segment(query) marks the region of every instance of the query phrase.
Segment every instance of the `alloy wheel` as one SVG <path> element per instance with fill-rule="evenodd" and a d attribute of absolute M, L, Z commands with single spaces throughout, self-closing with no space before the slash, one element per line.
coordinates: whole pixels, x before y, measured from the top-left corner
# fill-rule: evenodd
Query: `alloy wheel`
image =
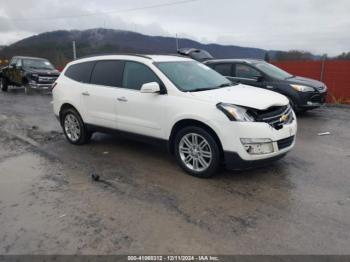
<path fill-rule="evenodd" d="M 190 133 L 183 136 L 180 141 L 179 146 L 179 151 L 180 157 L 185 166 L 191 170 L 197 172 L 202 172 L 206 170 L 210 165 L 212 161 L 212 150 L 208 141 L 202 136 L 198 134 L 194 133 Z"/>
<path fill-rule="evenodd" d="M 81 128 L 78 120 L 75 115 L 71 114 L 67 114 L 65 118 L 64 124 L 64 128 L 67 136 L 71 141 L 75 142 L 79 140 L 81 135 Z"/>

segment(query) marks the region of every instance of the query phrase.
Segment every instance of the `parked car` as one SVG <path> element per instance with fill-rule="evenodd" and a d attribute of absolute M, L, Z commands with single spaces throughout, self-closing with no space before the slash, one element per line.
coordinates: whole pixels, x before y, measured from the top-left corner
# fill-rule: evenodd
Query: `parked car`
<path fill-rule="evenodd" d="M 1 83 L 1 87 L 2 91 L 7 91 L 9 85 L 18 86 L 24 86 L 29 93 L 32 89 L 43 90 L 50 90 L 53 84 L 59 75 L 59 71 L 55 69 L 53 65 L 46 59 L 41 58 L 18 56 L 14 56 L 11 60 L 8 66 L 1 69 L 0 71 Z"/>
<path fill-rule="evenodd" d="M 197 61 L 202 62 L 213 59 L 213 57 L 208 51 L 200 49 L 192 48 L 182 48 L 178 50 L 178 54 L 179 54 L 183 56 L 191 58 Z"/>
<path fill-rule="evenodd" d="M 204 63 L 232 81 L 237 83 L 241 83 L 257 87 L 271 90 L 287 96 L 294 110 L 299 113 L 308 110 L 320 107 L 326 102 L 327 88 L 324 83 L 311 79 L 292 75 L 281 69 L 271 64 L 261 60 L 247 59 L 224 59 L 220 60 L 209 60 Z"/>
<path fill-rule="evenodd" d="M 87 143 L 94 132 L 113 132 L 117 130 L 119 134 L 126 134 L 136 138 L 145 138 L 151 141 L 157 141 L 167 146 L 170 152 L 175 154 L 178 164 L 189 174 L 199 177 L 208 177 L 215 174 L 221 163 L 225 163 L 229 169 L 239 169 L 267 164 L 282 157 L 293 148 L 297 129 L 296 117 L 286 97 L 274 92 L 240 84 L 235 85 L 223 76 L 203 64 L 191 59 L 174 56 L 109 55 L 86 58 L 74 61 L 67 65 L 53 86 L 53 110 L 60 122 L 67 140 L 72 144 L 79 145 Z"/>

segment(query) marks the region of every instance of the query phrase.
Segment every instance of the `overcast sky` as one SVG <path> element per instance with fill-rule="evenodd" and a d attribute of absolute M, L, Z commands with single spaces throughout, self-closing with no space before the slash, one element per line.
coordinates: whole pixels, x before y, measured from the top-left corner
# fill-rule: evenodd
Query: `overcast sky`
<path fill-rule="evenodd" d="M 177 2 L 177 0 L 37 0 L 0 0 L 0 44 L 9 44 L 31 35 L 60 29 L 84 29 L 101 27 L 130 30 L 153 35 L 157 35 L 189 37 L 207 43 L 215 43 L 283 50 L 297 49 L 313 52 L 319 54 L 327 53 L 331 55 L 336 55 L 345 51 L 350 51 L 350 0 L 200 0 L 175 5 L 143 9 L 142 8 L 160 4 Z M 134 11 L 129 10 L 134 8 L 141 9 Z M 101 13 L 93 16 L 87 14 L 95 14 Z M 65 18 L 55 19 L 61 17 Z"/>

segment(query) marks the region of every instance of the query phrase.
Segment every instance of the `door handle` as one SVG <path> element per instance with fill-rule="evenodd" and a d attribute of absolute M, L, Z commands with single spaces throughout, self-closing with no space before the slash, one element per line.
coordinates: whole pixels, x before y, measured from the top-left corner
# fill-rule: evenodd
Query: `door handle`
<path fill-rule="evenodd" d="M 127 102 L 128 100 L 124 97 L 120 97 L 116 99 L 120 102 Z"/>
<path fill-rule="evenodd" d="M 82 92 L 82 95 L 85 96 L 90 96 L 89 92 L 85 91 L 87 92 Z"/>

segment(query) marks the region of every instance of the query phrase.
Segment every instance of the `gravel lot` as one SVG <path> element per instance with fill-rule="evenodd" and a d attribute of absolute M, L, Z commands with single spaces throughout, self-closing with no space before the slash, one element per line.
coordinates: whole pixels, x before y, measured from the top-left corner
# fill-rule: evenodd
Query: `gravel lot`
<path fill-rule="evenodd" d="M 0 94 L 0 254 L 235 254 L 350 254 L 350 108 L 327 107 L 310 112 L 299 118 L 299 130 L 296 148 L 284 159 L 263 169 L 241 172 L 223 171 L 212 179 L 204 180 L 191 177 L 183 173 L 177 166 L 174 159 L 162 149 L 145 144 L 107 135 L 95 134 L 90 145 L 77 147 L 67 143 L 52 112 L 50 96 L 41 94 L 25 95 L 23 90 L 19 89 Z M 102 182 L 92 182 L 89 175 L 93 172 L 101 174 Z M 317 136 L 319 132 L 331 132 L 331 136 Z"/>

